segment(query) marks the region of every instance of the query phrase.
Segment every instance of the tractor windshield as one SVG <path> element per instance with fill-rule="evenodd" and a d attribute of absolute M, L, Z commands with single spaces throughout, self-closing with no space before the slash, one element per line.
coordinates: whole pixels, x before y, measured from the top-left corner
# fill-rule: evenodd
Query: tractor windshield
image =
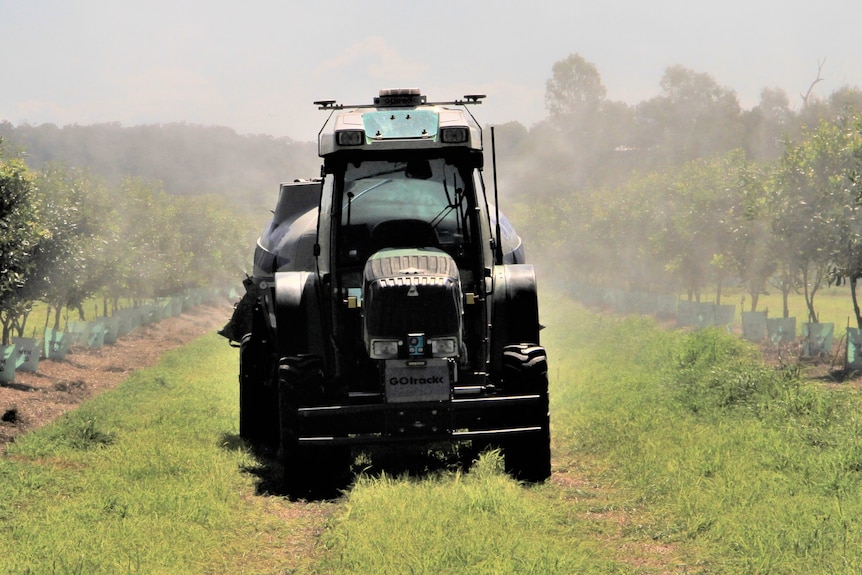
<path fill-rule="evenodd" d="M 466 187 L 471 184 L 470 178 L 465 178 L 459 167 L 442 158 L 402 161 L 367 160 L 360 163 L 350 163 L 346 168 L 342 193 L 340 223 L 343 230 L 367 232 L 374 250 L 384 247 L 439 247 L 455 254 L 471 241 L 472 235 L 469 213 L 474 202 Z"/>

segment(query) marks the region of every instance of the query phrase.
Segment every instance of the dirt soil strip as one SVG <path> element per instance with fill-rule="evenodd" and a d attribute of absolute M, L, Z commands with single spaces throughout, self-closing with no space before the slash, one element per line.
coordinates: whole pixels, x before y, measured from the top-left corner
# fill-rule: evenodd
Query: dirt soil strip
<path fill-rule="evenodd" d="M 164 352 L 180 347 L 201 336 L 221 328 L 229 319 L 232 309 L 229 301 L 223 303 L 198 306 L 178 316 L 140 327 L 111 345 L 96 349 L 84 347 L 73 348 L 66 356 L 66 361 L 40 360 L 37 373 L 16 371 L 14 383 L 0 384 L 0 453 L 18 436 L 30 430 L 41 427 L 95 395 L 115 387 L 135 371 L 156 364 Z"/>

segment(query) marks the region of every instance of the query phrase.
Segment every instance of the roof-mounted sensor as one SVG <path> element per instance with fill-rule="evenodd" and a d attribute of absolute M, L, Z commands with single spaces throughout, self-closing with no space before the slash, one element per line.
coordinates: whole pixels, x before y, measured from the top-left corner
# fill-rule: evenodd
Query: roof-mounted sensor
<path fill-rule="evenodd" d="M 426 97 L 421 94 L 419 88 L 411 88 L 407 89 L 381 89 L 378 97 L 374 97 L 374 105 L 381 107 L 409 107 L 422 105 L 426 103 Z"/>

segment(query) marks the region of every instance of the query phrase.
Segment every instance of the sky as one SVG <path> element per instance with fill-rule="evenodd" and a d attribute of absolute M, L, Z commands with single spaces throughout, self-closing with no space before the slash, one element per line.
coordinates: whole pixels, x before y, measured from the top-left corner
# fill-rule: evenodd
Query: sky
<path fill-rule="evenodd" d="M 0 120 L 20 124 L 82 125 L 113 122 L 126 126 L 180 122 L 230 127 L 242 134 L 262 134 L 313 142 L 327 115 L 311 102 L 331 98 L 345 105 L 370 103 L 381 88 L 420 88 L 430 101 L 449 101 L 475 92 L 488 95 L 483 104 L 472 111 L 485 126 L 516 121 L 529 128 L 546 117 L 544 91 L 554 63 L 576 52 L 595 65 L 607 89 L 607 98 L 633 105 L 661 94 L 660 79 L 668 66 L 679 65 L 710 76 L 720 85 L 735 91 L 744 110 L 757 106 L 762 88 L 783 88 L 795 109 L 822 66 L 821 78 L 813 93 L 821 98 L 844 86 L 862 87 L 862 3 L 858 0 L 727 0 L 709 3 L 698 0 L 583 1 L 437 0 L 431 2 L 379 0 L 277 0 L 0 0 Z"/>

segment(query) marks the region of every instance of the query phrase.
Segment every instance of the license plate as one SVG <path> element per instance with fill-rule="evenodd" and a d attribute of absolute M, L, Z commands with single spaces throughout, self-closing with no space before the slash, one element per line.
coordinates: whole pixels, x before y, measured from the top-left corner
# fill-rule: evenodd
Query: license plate
<path fill-rule="evenodd" d="M 448 360 L 431 360 L 416 361 L 404 360 L 390 360 L 386 362 L 385 374 L 386 388 L 386 400 L 390 403 L 433 401 L 444 401 L 450 399 L 450 372 Z"/>

